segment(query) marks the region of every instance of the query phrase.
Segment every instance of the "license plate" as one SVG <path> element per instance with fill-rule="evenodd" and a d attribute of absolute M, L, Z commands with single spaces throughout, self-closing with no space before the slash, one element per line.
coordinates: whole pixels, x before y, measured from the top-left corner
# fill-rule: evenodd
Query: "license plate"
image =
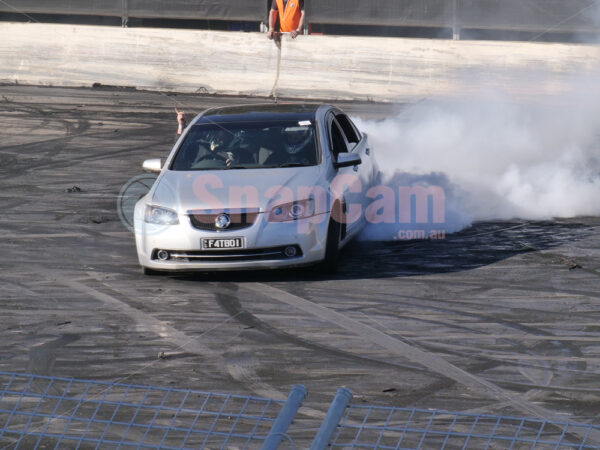
<path fill-rule="evenodd" d="M 202 248 L 205 250 L 216 250 L 239 249 L 244 248 L 244 238 L 240 237 L 236 237 L 232 238 L 206 238 L 202 239 Z"/>

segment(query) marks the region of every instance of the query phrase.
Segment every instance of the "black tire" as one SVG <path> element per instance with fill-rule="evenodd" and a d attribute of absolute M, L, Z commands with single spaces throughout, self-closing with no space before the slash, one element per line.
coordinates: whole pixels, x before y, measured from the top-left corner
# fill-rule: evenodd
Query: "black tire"
<path fill-rule="evenodd" d="M 160 272 L 157 271 L 146 267 L 143 267 L 143 274 L 147 276 L 155 276 L 160 275 Z"/>
<path fill-rule="evenodd" d="M 325 257 L 323 261 L 317 265 L 318 272 L 329 273 L 335 273 L 338 267 L 339 253 L 339 246 L 341 238 L 341 233 L 342 227 L 340 223 L 332 217 L 329 222 L 328 229 L 326 246 Z"/>

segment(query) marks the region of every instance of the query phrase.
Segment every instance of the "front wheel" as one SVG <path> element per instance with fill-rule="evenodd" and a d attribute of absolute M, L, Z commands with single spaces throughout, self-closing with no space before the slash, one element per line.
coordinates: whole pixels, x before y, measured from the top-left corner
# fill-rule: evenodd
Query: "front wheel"
<path fill-rule="evenodd" d="M 325 258 L 317 267 L 319 271 L 326 273 L 335 273 L 337 269 L 339 257 L 339 246 L 341 239 L 341 232 L 342 228 L 340 223 L 333 218 L 330 218 L 327 235 Z"/>
<path fill-rule="evenodd" d="M 156 276 L 161 274 L 161 272 L 145 267 L 143 267 L 143 274 L 147 276 Z"/>

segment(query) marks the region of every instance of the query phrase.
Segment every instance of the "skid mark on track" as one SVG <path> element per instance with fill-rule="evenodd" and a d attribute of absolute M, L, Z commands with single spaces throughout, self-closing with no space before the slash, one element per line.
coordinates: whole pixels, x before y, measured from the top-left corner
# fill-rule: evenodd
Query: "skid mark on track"
<path fill-rule="evenodd" d="M 52 373 L 57 354 L 61 348 L 74 342 L 80 338 L 80 336 L 72 334 L 65 334 L 56 339 L 41 345 L 36 346 L 31 349 L 29 353 L 29 360 L 27 370 L 30 373 L 41 375 L 50 376 Z"/>
<path fill-rule="evenodd" d="M 261 364 L 251 354 L 241 351 L 237 356 L 229 358 L 226 363 L 226 368 L 230 376 L 235 380 L 245 385 L 252 385 L 254 392 L 261 396 L 268 398 L 273 398 L 284 399 L 287 397 L 283 393 L 274 389 L 273 387 L 262 381 L 256 370 Z M 308 417 L 316 418 L 322 420 L 325 416 L 325 412 L 314 409 L 304 405 L 298 413 Z M 235 347 L 233 350 L 236 351 Z"/>
<path fill-rule="evenodd" d="M 476 319 L 486 323 L 493 323 L 507 328 L 524 332 L 526 335 L 515 335 L 511 336 L 499 334 L 491 334 L 487 331 L 475 328 L 462 327 L 471 333 L 485 336 L 489 339 L 501 340 L 517 348 L 524 347 L 522 340 L 548 342 L 566 353 L 567 362 L 579 371 L 586 371 L 588 359 L 584 358 L 579 348 L 567 339 L 562 339 L 541 328 L 522 324 L 517 322 L 505 320 L 491 314 L 475 313 L 463 307 L 455 308 L 441 307 L 426 298 L 417 298 L 418 304 L 414 302 L 400 302 L 395 299 L 394 305 L 409 308 L 415 308 L 441 312 L 445 315 L 451 315 Z M 470 337 L 464 334 L 445 333 L 442 337 L 443 342 L 449 345 L 457 345 L 448 343 L 448 341 Z M 510 361 L 502 358 L 493 358 L 487 350 L 481 357 L 491 360 L 501 361 L 505 364 L 514 364 Z M 412 339 L 421 341 L 425 346 L 430 338 L 428 337 L 405 335 Z M 386 305 L 382 306 L 388 316 L 398 316 L 397 312 Z M 442 325 L 451 328 L 458 328 L 450 322 Z M 435 340 L 439 340 L 441 336 L 437 336 Z M 524 348 L 525 353 L 530 351 Z M 540 361 L 545 358 L 539 357 Z M 408 296 L 403 298 L 410 299 Z"/>
<path fill-rule="evenodd" d="M 557 294 L 562 295 L 567 294 L 575 296 L 584 296 L 597 299 L 600 298 L 600 294 L 598 291 L 594 291 L 561 287 L 555 287 L 548 285 L 529 285 L 517 284 L 511 281 L 510 288 L 512 290 L 517 290 L 525 292 L 533 292 L 537 294 Z M 453 286 L 463 286 L 468 288 L 477 287 L 481 287 L 481 282 L 464 280 L 453 280 Z M 484 285 L 489 289 L 507 289 L 510 287 L 505 284 L 486 280 Z M 447 280 L 430 277 L 428 279 L 428 283 L 438 286 L 447 282 Z M 548 296 L 547 301 L 562 301 L 562 299 L 549 297 Z"/>
<path fill-rule="evenodd" d="M 53 278 L 65 286 L 75 291 L 85 294 L 122 313 L 131 319 L 142 329 L 153 332 L 188 353 L 201 356 L 206 359 L 225 368 L 232 378 L 241 383 L 251 391 L 260 396 L 285 400 L 288 395 L 262 380 L 256 371 L 260 364 L 252 358 L 241 361 L 226 359 L 220 351 L 216 351 L 208 346 L 201 340 L 201 336 L 191 336 L 156 318 L 151 314 L 140 310 L 113 296 L 92 287 L 88 283 L 65 278 L 58 274 L 54 274 Z M 129 297 L 124 288 L 117 291 L 120 296 Z M 235 319 L 235 314 L 218 325 Z M 101 284 L 112 290 L 105 282 Z M 206 333 L 213 330 L 209 329 Z"/>
<path fill-rule="evenodd" d="M 260 378 L 255 369 L 258 365 L 258 363 L 250 354 L 239 354 L 234 357 L 230 357 L 225 361 L 224 365 L 229 375 L 235 380 L 246 386 L 250 385 L 255 393 L 266 398 L 285 398 L 282 392 L 276 390 L 271 386 L 263 382 Z"/>
<path fill-rule="evenodd" d="M 564 417 L 523 399 L 521 395 L 511 393 L 488 381 L 472 374 L 450 363 L 443 358 L 426 352 L 341 313 L 299 297 L 277 288 L 260 283 L 250 283 L 246 284 L 239 284 L 240 288 L 250 291 L 254 296 L 267 297 L 298 309 L 319 318 L 345 330 L 365 340 L 373 343 L 396 355 L 421 365 L 435 373 L 451 379 L 470 389 L 481 393 L 497 401 L 505 402 L 517 409 L 545 420 L 559 422 L 564 421 Z M 600 436 L 595 435 L 593 440 L 600 440 Z"/>
<path fill-rule="evenodd" d="M 122 313 L 131 319 L 142 329 L 153 332 L 163 338 L 176 345 L 183 350 L 190 353 L 199 354 L 205 357 L 219 357 L 218 353 L 207 346 L 198 338 L 193 336 L 188 335 L 147 313 L 135 308 L 111 295 L 105 293 L 91 287 L 83 282 L 65 279 L 59 276 L 58 281 L 65 286 L 73 290 L 89 296 Z"/>
<path fill-rule="evenodd" d="M 378 359 L 351 353 L 335 348 L 311 342 L 278 329 L 270 325 L 244 309 L 236 296 L 216 292 L 215 295 L 220 306 L 237 321 L 244 325 L 254 327 L 264 333 L 302 347 L 319 352 L 323 352 L 330 355 L 351 360 L 356 360 L 376 365 L 387 367 L 399 367 L 411 370 L 422 371 L 421 367 L 410 365 L 378 360 Z"/>
<path fill-rule="evenodd" d="M 4 234 L 0 235 L 0 239 L 8 239 L 12 240 L 25 239 L 40 239 L 63 238 L 84 238 L 89 236 L 89 234 L 81 233 L 72 233 L 40 234 L 20 234 Z"/>
<path fill-rule="evenodd" d="M 414 321 L 423 320 L 417 313 L 406 312 L 415 309 L 442 313 L 444 317 L 451 316 L 476 319 L 485 323 L 496 324 L 510 329 L 524 332 L 526 334 L 513 334 L 491 333 L 486 328 L 458 326 L 450 321 L 439 323 L 449 329 L 466 331 L 469 333 L 449 332 L 436 334 L 434 338 L 409 331 L 402 336 L 420 342 L 422 346 L 431 346 L 434 342 L 437 347 L 445 346 L 445 351 L 461 356 L 461 352 L 473 352 L 473 356 L 508 365 L 517 365 L 521 370 L 529 368 L 537 370 L 551 371 L 552 377 L 557 371 L 566 374 L 573 372 L 586 372 L 587 364 L 592 361 L 584 356 L 581 351 L 572 341 L 584 341 L 597 342 L 597 337 L 589 338 L 574 336 L 566 337 L 561 335 L 557 336 L 545 330 L 541 327 L 535 327 L 517 322 L 505 320 L 492 313 L 485 314 L 472 311 L 468 309 L 469 302 L 461 305 L 460 300 L 454 298 L 455 293 L 448 293 L 446 298 L 452 298 L 452 303 L 459 307 L 440 306 L 441 298 L 437 300 L 425 297 L 404 296 L 399 294 L 392 295 L 377 292 L 376 297 L 393 299 L 394 308 L 390 308 L 390 303 L 377 303 L 350 308 L 344 310 L 360 312 L 368 308 L 375 307 L 382 310 L 387 317 L 408 318 Z M 469 334 L 475 334 L 490 339 L 502 341 L 531 355 L 523 358 L 502 358 L 503 354 L 493 355 L 487 350 L 465 348 L 458 352 L 459 346 L 454 342 L 473 337 Z M 557 351 L 563 352 L 554 361 L 567 363 L 566 368 L 550 367 L 546 360 L 553 360 L 552 356 L 548 358 L 540 356 L 528 349 L 529 345 L 525 345 L 523 341 L 537 345 L 547 343 L 555 347 Z M 402 306 L 400 315 L 396 308 Z M 552 314 L 562 314 L 558 312 Z"/>

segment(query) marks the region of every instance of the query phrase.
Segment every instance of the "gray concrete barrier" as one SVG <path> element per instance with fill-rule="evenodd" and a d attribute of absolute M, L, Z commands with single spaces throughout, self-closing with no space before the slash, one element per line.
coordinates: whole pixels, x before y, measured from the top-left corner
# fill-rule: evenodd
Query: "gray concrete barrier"
<path fill-rule="evenodd" d="M 0 82 L 60 86 L 90 86 L 95 83 L 133 87 L 152 90 L 266 96 L 272 95 L 310 99 L 396 101 L 419 97 L 468 95 L 491 90 L 505 91 L 513 95 L 535 95 L 554 94 L 569 90 L 574 79 L 600 77 L 600 46 L 593 45 L 486 41 L 465 41 L 327 36 L 300 36 L 295 41 L 284 35 L 280 48 L 260 33 L 224 32 L 185 30 L 7 23 L 0 23 Z"/>

